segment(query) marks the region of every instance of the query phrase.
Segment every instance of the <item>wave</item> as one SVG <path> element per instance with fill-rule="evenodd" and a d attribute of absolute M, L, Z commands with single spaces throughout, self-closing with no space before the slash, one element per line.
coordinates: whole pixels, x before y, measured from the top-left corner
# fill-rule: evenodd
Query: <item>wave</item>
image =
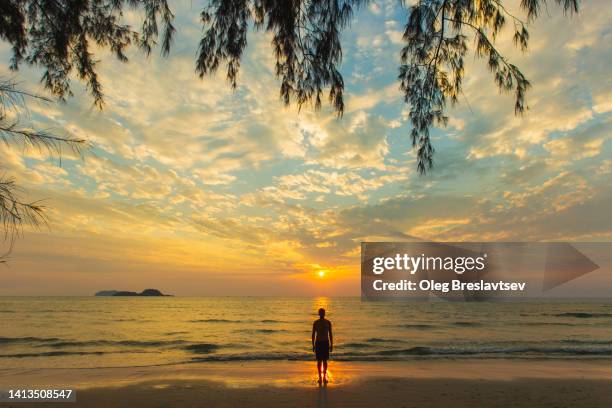
<path fill-rule="evenodd" d="M 612 313 L 597 313 L 577 312 L 564 312 L 566 313 L 561 313 L 553 315 L 553 316 L 560 317 L 564 317 L 585 318 L 599 318 L 612 317 Z"/>
<path fill-rule="evenodd" d="M 51 352 L 29 353 L 3 354 L 0 355 L 0 358 L 21 358 L 44 357 L 50 357 L 73 356 L 98 355 L 111 354 L 122 353 L 126 351 L 49 351 Z"/>
<path fill-rule="evenodd" d="M 400 342 L 404 342 L 404 340 L 387 339 L 379 338 L 370 338 L 364 341 L 374 343 L 385 343 Z"/>
<path fill-rule="evenodd" d="M 563 343 L 571 344 L 592 345 L 612 345 L 612 340 L 587 340 L 569 339 L 565 339 L 560 341 Z"/>
<path fill-rule="evenodd" d="M 298 361 L 304 361 L 313 360 L 314 356 L 312 353 L 282 353 L 280 352 L 276 353 L 249 353 L 218 355 L 212 355 L 204 357 L 195 357 L 191 359 L 191 362 L 218 362 L 225 361 L 277 361 L 281 360 Z"/>
<path fill-rule="evenodd" d="M 236 332 L 243 333 L 252 333 L 269 334 L 285 332 L 287 332 L 287 330 L 281 329 L 238 329 L 234 331 Z"/>
<path fill-rule="evenodd" d="M 113 341 L 111 340 L 95 340 L 83 341 L 63 340 L 40 345 L 37 347 L 51 347 L 56 348 L 92 346 L 117 346 L 140 347 L 161 347 L 184 344 L 187 342 L 183 340 L 161 341 L 150 341 L 128 340 Z"/>
<path fill-rule="evenodd" d="M 257 322 L 264 323 L 294 323 L 296 322 L 288 321 L 279 320 L 271 319 L 264 319 Z"/>
<path fill-rule="evenodd" d="M 459 346 L 447 347 L 441 346 L 417 345 L 405 348 L 377 349 L 375 344 L 357 343 L 339 344 L 330 358 L 339 361 L 403 361 L 418 358 L 464 358 L 477 359 L 500 358 L 569 358 L 592 357 L 608 358 L 612 356 L 612 347 L 605 347 L 612 345 L 612 340 L 600 341 L 562 340 L 554 344 L 539 344 L 541 343 L 506 345 L 488 345 L 463 347 Z M 313 354 L 308 352 L 277 352 L 220 353 L 193 358 L 191 362 L 220 361 L 250 361 L 259 360 L 263 361 L 290 360 L 310 361 L 314 358 Z"/>
<path fill-rule="evenodd" d="M 422 355 L 458 356 L 479 355 L 514 355 L 518 354 L 523 355 L 575 355 L 579 356 L 584 355 L 607 355 L 612 356 L 612 349 L 608 348 L 551 347 L 520 346 L 514 347 L 503 347 L 497 348 L 493 347 L 475 348 L 440 348 L 421 346 L 416 346 L 410 348 L 404 349 L 382 350 L 372 354 L 383 356 Z"/>
<path fill-rule="evenodd" d="M 296 322 L 271 319 L 255 320 L 250 319 L 248 320 L 242 320 L 222 319 L 213 318 L 209 319 L 199 319 L 189 320 L 190 323 L 264 323 L 268 324 L 277 323 L 284 323 L 286 324 L 291 323 L 295 323 Z"/>
<path fill-rule="evenodd" d="M 31 337 L 0 337 L 0 344 L 24 343 L 48 342 L 52 342 L 62 340 L 58 338 Z"/>
<path fill-rule="evenodd" d="M 465 327 L 478 327 L 483 325 L 483 324 L 479 322 L 463 321 L 456 321 L 456 322 L 449 323 L 454 326 Z"/>
<path fill-rule="evenodd" d="M 375 344 L 380 340 L 386 343 L 385 339 L 374 338 L 375 342 L 366 343 L 362 342 L 339 344 L 331 358 L 340 361 L 403 361 L 418 358 L 472 358 L 476 359 L 499 358 L 578 358 L 582 357 L 605 358 L 612 358 L 612 340 L 595 340 L 591 341 L 574 339 L 560 340 L 552 344 L 523 344 L 519 343 L 508 345 L 455 346 L 451 347 L 424 345 L 416 345 L 412 347 L 381 349 Z M 210 343 L 158 342 L 129 342 L 130 345 L 137 343 L 151 345 L 157 343 L 181 345 L 175 348 L 196 355 L 188 361 L 194 362 L 217 361 L 263 361 L 292 360 L 309 361 L 313 359 L 313 354 L 305 350 L 297 351 L 246 352 L 240 353 L 235 352 L 238 345 L 231 344 L 221 345 Z M 132 349 L 77 350 L 56 350 L 36 352 L 27 351 L 13 354 L 0 354 L 0 358 L 22 358 L 76 356 L 91 356 L 121 353 L 158 353 L 162 351 Z M 107 341 L 102 344 L 114 344 L 119 343 Z M 233 354 L 224 350 L 234 350 Z"/>
<path fill-rule="evenodd" d="M 206 354 L 211 353 L 217 350 L 220 346 L 215 344 L 207 343 L 199 343 L 195 344 L 191 344 L 183 348 L 185 349 L 185 350 L 200 354 Z"/>
<path fill-rule="evenodd" d="M 564 322 L 553 322 L 537 321 L 535 322 L 518 322 L 515 324 L 522 326 L 526 326 L 524 325 L 531 326 L 579 326 L 580 324 Z"/>
<path fill-rule="evenodd" d="M 367 348 L 374 347 L 374 345 L 365 343 L 360 343 L 354 342 L 352 343 L 347 343 L 339 345 L 338 346 L 338 347 L 355 348 L 359 349 L 363 348 Z"/>
<path fill-rule="evenodd" d="M 36 347 L 66 348 L 71 347 L 85 347 L 108 346 L 148 347 L 163 347 L 188 343 L 183 340 L 168 340 L 170 341 L 158 340 L 145 341 L 137 340 L 106 340 L 102 339 L 96 340 L 74 340 L 51 337 L 0 337 L 0 344 L 30 344 Z"/>
<path fill-rule="evenodd" d="M 405 355 L 427 355 L 432 354 L 432 349 L 428 347 L 420 346 L 416 346 L 411 348 L 406 349 L 390 350 L 384 350 L 374 353 L 374 355 L 384 356 Z"/>
<path fill-rule="evenodd" d="M 219 319 L 194 319 L 196 320 L 191 320 L 188 322 L 195 323 L 240 323 L 243 321 L 239 320 Z"/>
<path fill-rule="evenodd" d="M 464 321 L 457 321 L 451 322 L 446 323 L 441 321 L 439 325 L 424 323 L 413 323 L 394 325 L 388 327 L 393 327 L 409 329 L 418 329 L 423 330 L 434 329 L 440 327 L 445 324 L 450 326 L 467 327 L 478 327 L 484 324 L 480 322 Z"/>
<path fill-rule="evenodd" d="M 549 358 L 612 357 L 612 349 L 570 348 L 543 348 L 531 347 L 476 349 L 450 349 L 421 346 L 416 346 L 411 348 L 387 350 L 382 350 L 374 352 L 336 352 L 331 355 L 332 360 L 341 361 L 400 361 L 418 358 L 473 358 L 477 359 L 500 358 Z M 309 361 L 315 359 L 312 353 L 287 352 L 266 353 L 216 354 L 192 358 L 190 362 L 253 361 L 276 361 L 281 360 L 296 361 Z"/>
<path fill-rule="evenodd" d="M 439 327 L 433 324 L 417 323 L 410 323 L 406 324 L 395 325 L 391 327 L 396 327 L 408 329 L 415 329 L 424 330 L 433 329 Z M 478 327 L 484 324 L 479 322 L 465 321 L 457 321 L 453 322 L 446 323 L 451 326 L 466 327 Z"/>
<path fill-rule="evenodd" d="M 423 330 L 432 329 L 436 327 L 435 325 L 429 324 L 422 324 L 417 323 L 413 324 L 403 324 L 392 326 L 396 327 L 408 329 L 418 329 Z"/>

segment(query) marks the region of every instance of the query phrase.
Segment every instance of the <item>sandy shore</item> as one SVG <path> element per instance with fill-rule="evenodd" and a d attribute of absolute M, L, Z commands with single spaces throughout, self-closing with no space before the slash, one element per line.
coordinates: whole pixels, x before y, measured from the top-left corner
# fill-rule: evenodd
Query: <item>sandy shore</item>
<path fill-rule="evenodd" d="M 45 406 L 112 407 L 282 407 L 458 407 L 612 407 L 612 361 L 572 361 L 445 360 L 387 363 L 331 363 L 331 381 L 327 387 L 318 387 L 313 363 L 300 362 L 254 363 L 214 363 L 143 367 L 84 369 L 0 369 L 0 389 L 14 387 L 74 388 L 77 392 L 77 404 L 44 404 Z M 43 405 L 19 403 L 11 405 L 18 407 Z"/>

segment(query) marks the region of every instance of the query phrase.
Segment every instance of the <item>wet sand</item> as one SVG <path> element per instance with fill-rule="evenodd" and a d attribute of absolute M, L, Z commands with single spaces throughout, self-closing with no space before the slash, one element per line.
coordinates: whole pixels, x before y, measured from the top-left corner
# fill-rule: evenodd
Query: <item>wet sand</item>
<path fill-rule="evenodd" d="M 421 361 L 413 362 L 357 363 L 331 362 L 331 380 L 327 387 L 319 387 L 316 383 L 316 373 L 312 362 L 294 362 L 210 363 L 144 367 L 82 369 L 44 369 L 40 370 L 0 369 L 0 388 L 19 387 L 76 388 L 77 404 L 31 404 L 19 403 L 12 406 L 143 407 L 354 407 L 529 407 L 612 407 L 612 361 L 565 360 L 561 361 L 461 360 Z"/>

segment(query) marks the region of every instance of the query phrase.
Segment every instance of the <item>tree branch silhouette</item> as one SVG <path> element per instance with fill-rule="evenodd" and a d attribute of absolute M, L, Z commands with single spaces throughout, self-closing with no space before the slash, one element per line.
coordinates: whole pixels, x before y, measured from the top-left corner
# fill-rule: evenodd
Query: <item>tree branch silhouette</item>
<path fill-rule="evenodd" d="M 418 0 L 408 8 L 401 0 L 397 6 L 407 8 L 407 19 L 404 29 L 398 79 L 405 103 L 409 104 L 410 136 L 417 153 L 417 171 L 422 174 L 433 168 L 435 150 L 430 137 L 431 127 L 446 125 L 448 119 L 445 114 L 448 102 L 456 104 L 463 87 L 464 59 L 471 47 L 477 57 L 485 59 L 499 92 L 514 94 L 514 114 L 521 115 L 528 107 L 524 98 L 531 84 L 521 70 L 494 47 L 496 37 L 505 26 L 508 19 L 513 22 L 513 44 L 522 51 L 527 51 L 529 40 L 527 25 L 539 16 L 546 0 L 521 0 L 520 9 L 526 15 L 524 19 L 509 11 L 503 0 Z M 243 54 L 247 44 L 247 34 L 251 28 L 269 33 L 275 62 L 275 73 L 280 83 L 280 97 L 286 105 L 294 103 L 300 108 L 308 102 L 319 110 L 325 91 L 332 109 L 341 117 L 344 111 L 344 80 L 340 70 L 342 60 L 341 33 L 350 23 L 355 12 L 373 0 L 207 0 L 200 16 L 204 31 L 198 47 L 195 70 L 200 77 L 213 74 L 223 65 L 230 87 L 236 88 Z M 103 106 L 103 89 L 97 74 L 97 60 L 92 50 L 93 46 L 111 50 L 119 61 L 127 62 L 126 49 L 133 45 L 149 54 L 161 33 L 161 53 L 168 56 L 175 31 L 174 16 L 166 0 L 7 0 L 0 3 L 0 38 L 13 46 L 12 68 L 17 70 L 22 63 L 42 67 L 42 82 L 49 91 L 61 100 L 71 95 L 70 75 L 74 72 L 86 85 L 96 105 Z M 139 32 L 122 22 L 124 10 L 143 10 L 143 21 Z M 554 0 L 567 14 L 577 13 L 579 0 Z M 468 38 L 474 38 L 473 46 L 468 45 Z"/>
<path fill-rule="evenodd" d="M 18 88 L 15 82 L 0 78 L 0 138 L 8 147 L 19 146 L 22 150 L 35 149 L 59 158 L 60 164 L 64 146 L 80 156 L 87 145 L 86 140 L 59 136 L 43 130 L 36 130 L 33 126 L 24 126 L 24 116 L 29 118 L 29 111 L 27 110 L 26 99 L 31 99 L 43 102 L 50 102 L 48 98 L 27 92 Z M 12 177 L 2 174 L 0 178 L 0 222 L 2 226 L 5 241 L 9 241 L 9 247 L 5 254 L 0 255 L 0 262 L 4 262 L 11 250 L 15 238 L 19 236 L 24 226 L 28 225 L 38 227 L 47 223 L 44 211 L 44 207 L 40 201 L 27 202 L 22 199 L 23 192 Z"/>

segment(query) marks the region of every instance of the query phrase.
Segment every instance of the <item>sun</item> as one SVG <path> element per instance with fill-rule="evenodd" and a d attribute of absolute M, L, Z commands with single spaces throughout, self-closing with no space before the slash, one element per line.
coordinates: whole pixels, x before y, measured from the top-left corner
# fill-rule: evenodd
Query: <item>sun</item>
<path fill-rule="evenodd" d="M 323 278 L 326 274 L 327 273 L 323 270 L 319 270 L 321 271 L 317 271 L 319 272 L 317 273 L 319 277 Z"/>

